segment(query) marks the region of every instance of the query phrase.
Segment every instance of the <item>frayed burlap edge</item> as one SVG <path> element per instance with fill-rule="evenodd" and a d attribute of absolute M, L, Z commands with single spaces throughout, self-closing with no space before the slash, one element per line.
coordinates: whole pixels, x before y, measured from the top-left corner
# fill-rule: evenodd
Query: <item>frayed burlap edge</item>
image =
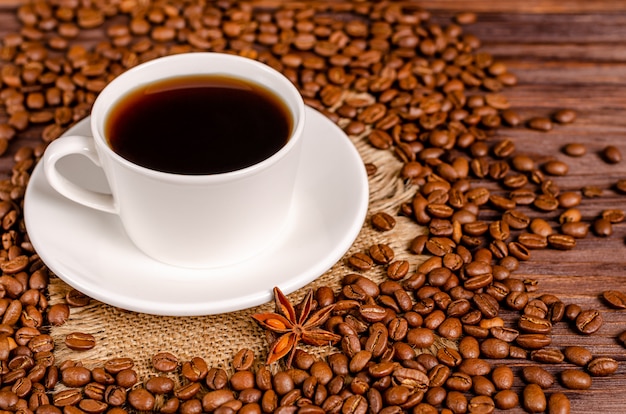
<path fill-rule="evenodd" d="M 88 306 L 72 308 L 69 320 L 61 326 L 51 327 L 50 333 L 55 342 L 55 357 L 58 363 L 68 360 L 79 362 L 89 368 L 101 366 L 110 358 L 127 357 L 134 359 L 136 370 L 142 380 L 156 375 L 151 363 L 152 356 L 161 351 L 172 352 L 181 362 L 194 357 L 202 357 L 211 367 L 220 367 L 230 371 L 230 363 L 235 353 L 243 348 L 252 349 L 259 363 L 266 359 L 267 344 L 265 334 L 251 319 L 251 314 L 273 310 L 273 302 L 253 308 L 224 314 L 194 317 L 166 317 L 130 312 L 92 300 Z M 415 186 L 404 182 L 398 175 L 402 164 L 392 152 L 372 148 L 365 138 L 369 130 L 360 135 L 350 137 L 365 163 L 376 165 L 377 172 L 369 177 L 369 208 L 364 224 L 358 236 L 343 258 L 317 279 L 289 296 L 294 303 L 302 298 L 307 289 L 327 285 L 338 291 L 342 277 L 354 271 L 346 266 L 346 258 L 353 253 L 366 251 L 373 244 L 386 243 L 394 249 L 397 259 L 409 260 L 412 270 L 425 259 L 409 253 L 407 247 L 412 239 L 426 230 L 407 217 L 396 216 L 400 203 L 411 200 L 416 190 Z M 97 345 L 91 350 L 79 352 L 67 348 L 64 342 L 65 336 L 73 332 L 91 333 L 96 339 Z M 371 214 L 384 211 L 396 217 L 397 223 L 394 229 L 383 233 L 374 230 L 370 223 Z M 71 288 L 58 278 L 52 276 L 49 287 L 50 304 L 63 302 L 66 294 Z M 385 270 L 382 265 L 361 274 L 379 283 L 385 278 Z M 339 350 L 331 346 L 318 348 L 305 348 L 310 352 L 321 357 Z M 453 342 L 440 338 L 431 349 L 422 351 L 435 353 L 441 346 L 455 346 Z M 266 286 L 270 291 L 274 286 Z"/>

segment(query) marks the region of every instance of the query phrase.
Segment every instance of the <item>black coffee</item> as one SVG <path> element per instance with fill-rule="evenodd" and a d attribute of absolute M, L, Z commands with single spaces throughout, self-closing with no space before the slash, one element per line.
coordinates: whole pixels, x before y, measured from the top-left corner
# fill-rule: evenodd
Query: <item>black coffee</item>
<path fill-rule="evenodd" d="M 171 173 L 193 175 L 222 173 L 238 170 L 255 164 L 271 156 L 284 146 L 288 140 L 292 126 L 292 120 L 286 105 L 271 92 L 260 86 L 230 77 L 210 75 L 199 75 L 175 78 L 153 83 L 129 92 L 110 112 L 105 131 L 112 149 L 121 156 L 139 165 L 155 170 Z"/>

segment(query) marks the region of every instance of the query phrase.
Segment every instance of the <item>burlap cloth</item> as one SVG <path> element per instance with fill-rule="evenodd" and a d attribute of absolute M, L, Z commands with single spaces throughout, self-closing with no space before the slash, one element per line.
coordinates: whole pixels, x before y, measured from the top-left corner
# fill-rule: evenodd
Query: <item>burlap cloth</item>
<path fill-rule="evenodd" d="M 130 312 L 92 300 L 90 305 L 78 308 L 72 308 L 69 320 L 61 326 L 50 328 L 56 345 L 55 354 L 58 363 L 67 360 L 79 361 L 85 366 L 91 368 L 103 365 L 106 360 L 116 357 L 129 357 L 135 360 L 135 368 L 142 379 L 156 374 L 151 363 L 152 355 L 162 351 L 170 352 L 177 356 L 180 362 L 196 357 L 203 357 L 209 366 L 220 367 L 229 371 L 232 358 L 239 349 L 246 348 L 253 350 L 258 363 L 264 363 L 268 346 L 264 333 L 249 316 L 255 313 L 273 311 L 273 302 L 253 308 L 223 314 L 195 317 L 166 317 Z M 359 152 L 364 162 L 375 164 L 377 172 L 369 177 L 369 206 L 367 215 L 359 235 L 341 260 L 310 284 L 289 295 L 294 304 L 299 302 L 307 289 L 325 285 L 339 291 L 342 277 L 355 271 L 346 266 L 346 258 L 353 253 L 366 251 L 374 243 L 386 243 L 394 249 L 397 259 L 409 260 L 412 270 L 426 258 L 409 253 L 407 247 L 410 240 L 427 230 L 408 218 L 397 215 L 399 206 L 403 202 L 411 200 L 416 190 L 415 186 L 404 182 L 399 175 L 402 163 L 392 152 L 374 149 L 366 140 L 367 131 L 361 135 L 349 137 Z M 98 344 L 91 350 L 79 352 L 68 349 L 64 343 L 65 335 L 75 331 L 93 334 Z M 397 223 L 393 230 L 381 233 L 373 229 L 370 223 L 371 214 L 382 211 L 386 212 L 396 217 Z M 72 289 L 58 278 L 53 277 L 49 286 L 50 304 L 62 302 L 67 291 Z M 385 277 L 385 266 L 376 266 L 362 275 L 378 282 Z M 338 351 L 336 347 L 314 348 L 304 348 L 319 356 Z M 443 342 L 439 340 L 434 346 L 441 346 Z M 339 126 L 343 125 L 345 120 L 339 120 Z M 274 287 L 268 284 L 268 292 Z"/>

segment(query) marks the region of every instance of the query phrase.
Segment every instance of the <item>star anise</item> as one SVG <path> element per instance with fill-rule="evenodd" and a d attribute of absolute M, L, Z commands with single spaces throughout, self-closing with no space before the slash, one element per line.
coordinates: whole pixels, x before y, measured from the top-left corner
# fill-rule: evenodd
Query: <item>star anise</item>
<path fill-rule="evenodd" d="M 297 311 L 280 289 L 275 286 L 274 291 L 276 313 L 264 313 L 252 315 L 253 319 L 263 328 L 277 335 L 276 339 L 272 342 L 268 354 L 267 365 L 275 362 L 290 353 L 286 366 L 290 367 L 297 346 L 300 341 L 313 346 L 321 346 L 337 343 L 342 337 L 319 327 L 329 318 L 335 304 L 323 307 L 312 313 L 313 299 L 313 291 L 309 290 L 302 302 L 298 305 L 299 311 Z"/>

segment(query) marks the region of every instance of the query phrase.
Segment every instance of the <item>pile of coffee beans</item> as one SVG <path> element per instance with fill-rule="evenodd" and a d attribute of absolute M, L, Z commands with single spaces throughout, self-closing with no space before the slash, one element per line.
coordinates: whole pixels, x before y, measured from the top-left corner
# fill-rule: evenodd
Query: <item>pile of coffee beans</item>
<path fill-rule="evenodd" d="M 447 26 L 432 22 L 430 14 L 413 4 L 378 2 L 314 2 L 263 8 L 236 1 L 35 0 L 16 9 L 20 29 L 3 37 L 0 47 L 0 153 L 13 155 L 10 177 L 0 181 L 0 214 L 2 233 L 0 292 L 0 410 L 45 413 L 201 412 L 356 413 L 488 413 L 520 406 L 528 412 L 568 413 L 571 405 L 566 394 L 553 388 L 558 381 L 567 390 L 588 390 L 595 377 L 611 375 L 619 368 L 616 360 L 574 345 L 562 349 L 550 345 L 553 325 L 568 324 L 581 335 L 591 335 L 603 325 L 602 313 L 538 292 L 537 281 L 513 277 L 521 261 L 529 260 L 536 249 L 571 249 L 591 231 L 605 238 L 625 216 L 621 209 L 607 209 L 591 222 L 584 221 L 577 207 L 588 197 L 598 197 L 603 190 L 591 185 L 579 191 L 560 191 L 557 181 L 570 170 L 561 160 L 542 162 L 517 152 L 515 140 L 495 136 L 499 126 L 526 127 L 545 132 L 576 120 L 577 114 L 568 108 L 524 121 L 511 107 L 503 91 L 518 81 L 505 65 L 480 50 L 480 39 L 463 32 L 462 25 L 474 22 L 476 15 L 462 12 Z M 236 354 L 230 367 L 211 367 L 200 357 L 182 361 L 166 351 L 153 357 L 154 376 L 139 377 L 131 358 L 115 358 L 93 369 L 82 366 L 79 351 L 99 346 L 92 336 L 78 331 L 67 336 L 66 345 L 77 352 L 75 361 L 55 362 L 54 343 L 46 328 L 67 322 L 71 307 L 86 306 L 90 298 L 71 290 L 64 303 L 49 306 L 46 291 L 51 274 L 30 244 L 22 216 L 24 192 L 33 168 L 49 142 L 59 137 L 67 128 L 87 115 L 96 96 L 113 77 L 138 64 L 164 55 L 197 51 L 228 52 L 257 59 L 281 71 L 299 88 L 307 104 L 322 111 L 352 136 L 367 140 L 375 148 L 393 153 L 400 162 L 398 178 L 416 190 L 412 200 L 397 207 L 397 212 L 429 230 L 412 241 L 408 252 L 429 257 L 415 269 L 387 244 L 378 243 L 347 258 L 348 273 L 341 277 L 341 286 L 317 288 L 315 306 L 336 305 L 324 327 L 343 336 L 341 342 L 322 359 L 298 349 L 291 368 L 261 364 L 263 358 L 245 349 Z M 386 233 L 398 225 L 395 215 L 377 211 L 369 221 L 375 230 Z M 614 290 L 601 293 L 606 304 L 618 310 L 626 307 L 626 293 Z M 601 156 L 608 163 L 621 163 L 619 148 L 607 145 Z M 562 149 L 568 157 L 581 157 L 588 149 L 575 141 Z M 364 276 L 370 269 L 383 268 L 387 277 L 378 283 Z M 20 138 L 36 131 L 42 139 L 31 146 L 20 146 Z M 557 377 L 541 365 L 557 363 L 566 366 Z M 553 227 L 544 215 L 559 213 L 559 226 Z M 626 179 L 615 183 L 616 190 L 626 194 Z M 513 386 L 520 377 L 524 385 L 519 393 Z M 368 172 L 376 175 L 376 165 L 369 165 Z M 510 360 L 523 366 L 512 370 Z M 617 338 L 624 345 L 626 331 Z"/>

